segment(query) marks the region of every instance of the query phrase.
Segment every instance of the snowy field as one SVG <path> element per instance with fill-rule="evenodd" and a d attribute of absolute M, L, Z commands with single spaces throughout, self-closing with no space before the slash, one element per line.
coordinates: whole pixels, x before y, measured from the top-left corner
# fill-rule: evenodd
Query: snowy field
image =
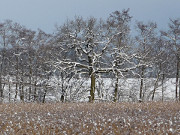
<path fill-rule="evenodd" d="M 68 82 L 65 82 L 63 86 L 67 88 L 66 89 L 65 97 L 67 101 L 79 101 L 83 102 L 89 100 L 88 95 L 89 97 L 90 83 L 90 79 L 86 78 L 81 79 L 77 80 L 72 80 Z M 138 101 L 139 99 L 140 79 L 129 78 L 127 79 L 120 79 L 119 81 L 118 96 L 118 100 L 121 102 L 125 101 L 132 102 Z M 115 85 L 115 79 L 105 78 L 99 78 L 101 79 L 96 79 L 96 83 L 95 98 L 96 101 L 111 101 L 113 100 Z M 175 99 L 175 78 L 165 79 L 163 86 L 162 82 L 158 82 L 158 84 L 155 93 L 154 101 L 161 101 L 163 97 L 164 102 L 165 101 L 171 101 Z M 152 79 L 147 78 L 149 79 L 144 79 L 143 96 L 143 100 L 146 101 L 151 101 L 152 95 L 155 86 L 155 79 L 151 78 Z M 63 81 L 55 79 L 51 79 L 50 85 L 55 86 L 55 87 L 54 91 L 49 93 L 49 96 L 47 96 L 47 100 L 60 101 L 62 86 L 61 88 L 62 82 Z"/>
<path fill-rule="evenodd" d="M 77 80 L 73 79 L 70 80 L 66 79 L 62 80 L 54 77 L 46 81 L 48 88 L 46 95 L 45 101 L 47 102 L 51 102 L 60 101 L 61 96 L 62 94 L 62 90 L 64 90 L 65 100 L 68 102 L 84 102 L 88 101 L 89 92 L 90 88 L 90 79 L 86 78 L 76 79 Z M 140 79 L 129 78 L 127 79 L 120 79 L 119 81 L 118 94 L 118 101 L 121 102 L 125 101 L 128 102 L 134 102 L 138 101 L 139 97 L 140 81 Z M 105 78 L 98 78 L 96 79 L 96 83 L 95 100 L 98 101 L 112 101 L 115 87 L 115 79 Z M 167 79 L 162 83 L 163 82 L 158 82 L 158 83 L 155 93 L 154 101 L 170 101 L 175 99 L 175 78 L 169 78 L 171 79 Z M 19 87 L 18 86 L 17 93 L 17 99 L 15 99 L 16 85 L 17 84 L 13 83 L 13 79 L 9 79 L 9 83 L 3 86 L 4 90 L 4 97 L 3 102 L 7 102 L 20 101 L 21 88 Z M 148 79 L 144 79 L 143 96 L 143 100 L 146 101 L 151 101 L 152 99 L 152 94 L 155 87 L 155 79 L 151 78 L 152 79 L 146 78 Z M 31 88 L 32 94 L 31 96 L 33 96 L 33 90 L 36 89 L 36 93 L 39 101 L 40 100 L 41 100 L 43 96 L 44 91 L 45 87 L 41 87 L 44 82 L 39 79 L 37 83 L 37 87 L 32 86 Z M 28 85 L 23 85 L 23 93 L 26 101 L 29 95 L 28 94 L 30 86 Z"/>

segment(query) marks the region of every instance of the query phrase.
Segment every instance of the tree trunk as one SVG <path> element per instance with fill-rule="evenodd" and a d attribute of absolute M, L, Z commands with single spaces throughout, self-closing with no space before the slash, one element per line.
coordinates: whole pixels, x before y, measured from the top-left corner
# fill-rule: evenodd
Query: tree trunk
<path fill-rule="evenodd" d="M 15 94 L 15 100 L 17 100 L 18 90 L 18 85 L 16 81 L 16 85 Z"/>
<path fill-rule="evenodd" d="M 163 72 L 162 81 L 162 103 L 164 100 L 164 84 L 165 74 Z"/>
<path fill-rule="evenodd" d="M 114 102 L 116 102 L 117 101 L 118 89 L 119 78 L 117 76 L 116 80 L 114 93 Z"/>
<path fill-rule="evenodd" d="M 18 93 L 19 79 L 19 58 L 20 57 L 16 56 L 16 83 L 15 96 L 15 100 L 17 100 Z M 18 50 L 17 51 L 18 53 Z"/>
<path fill-rule="evenodd" d="M 4 93 L 3 92 L 4 90 L 2 85 L 3 81 L 2 83 L 2 78 L 4 70 L 3 71 L 4 67 L 3 66 L 5 61 L 5 57 L 6 51 L 5 52 L 6 42 L 6 37 L 4 32 L 3 34 L 5 35 L 2 37 L 3 39 L 2 38 L 3 42 L 3 47 L 2 54 L 1 65 L 0 69 L 1 67 L 0 72 L 0 95 L 1 101 L 0 102 L 3 102 L 4 94 L 3 96 Z"/>
<path fill-rule="evenodd" d="M 9 102 L 11 102 L 11 86 L 9 81 L 9 93 L 8 94 L 9 98 Z"/>
<path fill-rule="evenodd" d="M 61 100 L 60 98 L 61 102 L 64 102 L 65 98 L 63 94 L 61 96 Z"/>
<path fill-rule="evenodd" d="M 62 71 L 61 73 L 61 92 L 62 92 L 60 100 L 62 101 L 60 102 L 64 102 L 65 98 L 65 94 L 64 83 L 64 75 Z"/>
<path fill-rule="evenodd" d="M 45 88 L 45 91 L 44 91 L 42 103 L 45 103 L 45 99 L 47 92 L 47 88 Z"/>
<path fill-rule="evenodd" d="M 176 78 L 176 82 L 175 95 L 176 101 L 178 101 L 178 92 L 179 78 L 179 73 L 180 63 L 178 59 L 177 65 Z"/>
<path fill-rule="evenodd" d="M 3 85 L 2 87 L 3 83 L 2 85 L 3 81 L 2 83 L 3 70 L 4 58 L 4 50 L 2 53 L 1 68 L 0 66 L 1 70 L 0 68 L 0 99 L 1 97 L 0 102 L 4 101 L 3 100 Z"/>
<path fill-rule="evenodd" d="M 24 69 L 22 65 L 21 69 L 22 67 L 21 72 L 22 70 L 21 75 L 21 80 L 19 88 L 20 86 L 19 90 L 20 88 L 20 99 L 23 103 L 24 101 L 24 84 L 25 86 L 24 81 Z"/>
<path fill-rule="evenodd" d="M 65 95 L 64 85 L 63 84 L 64 82 L 62 80 L 62 91 L 61 100 L 60 98 L 61 102 L 64 102 L 65 98 L 64 94 Z"/>
<path fill-rule="evenodd" d="M 180 100 L 180 79 L 179 81 L 179 102 Z"/>
<path fill-rule="evenodd" d="M 24 85 L 22 83 L 21 87 L 20 98 L 20 99 L 23 103 L 24 101 Z"/>
<path fill-rule="evenodd" d="M 89 75 L 91 79 L 91 86 L 90 93 L 89 102 L 94 102 L 95 92 L 95 73 L 93 71 L 93 67 L 92 69 L 93 65 L 93 61 L 91 56 L 88 56 L 88 59 L 89 65 L 91 68 L 89 70 Z"/>
<path fill-rule="evenodd" d="M 143 91 L 144 77 L 144 72 L 145 68 L 143 67 L 142 66 L 141 77 L 140 88 L 139 101 L 142 102 L 142 95 Z"/>
<path fill-rule="evenodd" d="M 37 93 L 37 81 L 35 79 L 34 86 L 34 101 L 37 101 L 37 96 L 38 98 Z"/>
<path fill-rule="evenodd" d="M 95 74 L 93 72 L 91 75 L 91 84 L 90 95 L 89 102 L 94 102 L 95 92 Z"/>
<path fill-rule="evenodd" d="M 29 102 L 31 100 L 32 90 L 32 66 L 31 68 L 32 64 L 30 57 L 29 59 L 29 63 L 30 61 L 29 68 L 29 85 L 30 83 L 29 88 L 29 98 L 28 96 L 29 100 L 28 98 Z"/>
<path fill-rule="evenodd" d="M 0 74 L 0 99 L 1 97 L 0 102 L 4 101 L 3 100 L 3 94 L 2 81 L 2 74 Z"/>
<path fill-rule="evenodd" d="M 160 73 L 158 73 L 154 86 L 152 97 L 152 102 L 154 99 L 155 93 L 157 88 L 160 75 Z"/>

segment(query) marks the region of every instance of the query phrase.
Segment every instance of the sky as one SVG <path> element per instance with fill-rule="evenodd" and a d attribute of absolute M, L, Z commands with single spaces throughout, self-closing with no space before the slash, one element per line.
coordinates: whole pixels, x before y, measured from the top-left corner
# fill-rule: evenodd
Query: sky
<path fill-rule="evenodd" d="M 0 0 L 0 23 L 7 19 L 9 19 L 19 23 L 31 29 L 36 30 L 39 28 L 43 30 L 48 33 L 52 33 L 55 29 L 55 24 L 60 25 L 66 22 L 67 19 L 72 19 L 76 16 L 81 16 L 85 18 L 92 16 L 97 18 L 101 18 L 106 19 L 109 15 L 111 13 L 117 10 L 120 11 L 130 8 L 130 14 L 133 18 L 132 22 L 134 26 L 136 21 L 141 21 L 145 22 L 152 21 L 157 23 L 160 29 L 164 29 L 168 27 L 169 18 L 175 19 L 180 17 L 180 0 Z"/>

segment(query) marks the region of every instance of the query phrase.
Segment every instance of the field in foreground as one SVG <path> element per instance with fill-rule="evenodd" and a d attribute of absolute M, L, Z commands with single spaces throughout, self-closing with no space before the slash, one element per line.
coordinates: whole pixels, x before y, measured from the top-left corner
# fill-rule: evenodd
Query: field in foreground
<path fill-rule="evenodd" d="M 180 103 L 170 102 L 163 103 L 159 102 L 149 103 L 69 103 L 37 104 L 33 103 L 19 104 L 0 104 L 0 135 L 22 134 L 37 135 L 86 135 L 90 134 L 95 135 L 121 135 L 152 134 L 156 135 L 161 134 L 174 134 L 172 135 L 180 134 Z"/>

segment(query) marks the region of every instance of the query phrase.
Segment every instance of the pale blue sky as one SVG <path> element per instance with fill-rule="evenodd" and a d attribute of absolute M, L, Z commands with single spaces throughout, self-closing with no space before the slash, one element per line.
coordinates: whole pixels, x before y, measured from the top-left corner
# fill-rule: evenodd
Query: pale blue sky
<path fill-rule="evenodd" d="M 26 26 L 28 28 L 35 30 L 39 28 L 49 33 L 53 32 L 55 24 L 62 25 L 68 18 L 72 19 L 75 15 L 82 16 L 86 18 L 90 16 L 93 16 L 97 18 L 106 18 L 110 13 L 116 10 L 120 10 L 130 8 L 130 13 L 133 17 L 133 23 L 135 20 L 142 21 L 156 21 L 160 28 L 166 28 L 169 18 L 180 18 L 180 0 L 0 0 L 0 22 L 6 19 L 10 19 L 21 24 Z"/>

